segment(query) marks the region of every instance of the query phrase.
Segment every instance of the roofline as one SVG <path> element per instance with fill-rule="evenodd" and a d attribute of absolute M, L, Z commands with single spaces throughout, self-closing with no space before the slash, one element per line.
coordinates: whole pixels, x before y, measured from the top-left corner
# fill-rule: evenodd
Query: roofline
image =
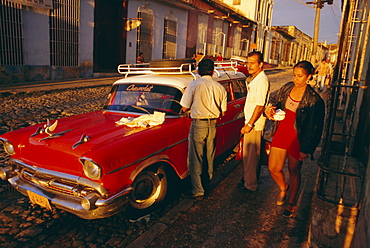
<path fill-rule="evenodd" d="M 237 13 L 237 12 L 230 8 L 225 4 L 217 1 L 209 0 L 200 0 L 203 2 L 213 7 L 233 19 L 243 22 L 245 22 L 241 24 L 247 24 L 252 23 L 256 25 L 258 23 L 246 17 L 241 14 Z"/>
<path fill-rule="evenodd" d="M 176 1 L 172 0 L 159 0 L 159 1 L 168 3 L 169 4 L 186 9 L 191 10 L 200 10 L 205 12 L 208 13 L 208 9 L 204 9 L 204 6 L 200 6 L 199 2 L 202 2 L 218 11 L 222 13 L 229 18 L 234 20 L 239 21 L 243 24 L 252 24 L 256 25 L 258 23 L 248 18 L 237 12 L 224 3 L 218 1 L 208 0 L 180 0 Z"/>

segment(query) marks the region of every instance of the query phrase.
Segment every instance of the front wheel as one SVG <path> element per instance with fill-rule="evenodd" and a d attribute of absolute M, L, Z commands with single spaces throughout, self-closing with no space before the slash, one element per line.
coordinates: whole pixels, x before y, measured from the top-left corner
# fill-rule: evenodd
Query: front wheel
<path fill-rule="evenodd" d="M 145 171 L 139 174 L 134 181 L 132 185 L 133 189 L 130 199 L 130 203 L 131 207 L 137 210 L 146 210 L 147 213 L 153 211 L 163 204 L 165 198 L 167 193 L 168 180 L 166 172 L 162 165 L 155 171 Z"/>

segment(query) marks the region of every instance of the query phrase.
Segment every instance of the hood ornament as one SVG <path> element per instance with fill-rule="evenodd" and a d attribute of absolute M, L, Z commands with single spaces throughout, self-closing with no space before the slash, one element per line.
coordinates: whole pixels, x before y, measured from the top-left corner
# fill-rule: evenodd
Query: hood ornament
<path fill-rule="evenodd" d="M 32 138 L 37 135 L 40 134 L 45 133 L 49 135 L 49 136 L 53 136 L 55 134 L 53 133 L 52 133 L 55 129 L 58 123 L 57 119 L 54 123 L 55 124 L 50 125 L 50 123 L 49 119 L 47 119 L 47 123 L 42 127 L 38 127 L 35 133 L 31 135 L 31 139 Z"/>
<path fill-rule="evenodd" d="M 45 133 L 49 135 L 50 136 L 56 135 L 53 132 L 57 126 L 58 122 L 58 120 L 56 120 L 51 126 L 50 123 L 49 119 L 47 119 L 47 123 L 44 125 L 44 129 Z"/>
<path fill-rule="evenodd" d="M 47 119 L 47 123 L 42 127 L 38 127 L 35 133 L 31 135 L 31 139 L 32 138 L 37 135 L 40 134 L 46 133 L 48 136 L 39 140 L 39 142 L 44 140 L 58 137 L 62 136 L 65 133 L 71 131 L 71 129 L 56 133 L 53 132 L 56 128 L 58 124 L 58 120 L 57 120 L 52 124 L 51 125 L 49 119 Z"/>

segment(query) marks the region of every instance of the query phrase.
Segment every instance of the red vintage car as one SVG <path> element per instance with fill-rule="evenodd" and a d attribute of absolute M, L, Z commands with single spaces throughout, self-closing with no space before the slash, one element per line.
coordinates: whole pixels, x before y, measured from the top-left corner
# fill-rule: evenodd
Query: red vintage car
<path fill-rule="evenodd" d="M 127 200 L 133 208 L 142 211 L 152 211 L 163 203 L 173 177 L 183 179 L 188 176 L 187 160 L 188 134 L 191 121 L 185 113 L 181 113 L 180 99 L 188 83 L 199 77 L 193 69 L 193 64 L 183 64 L 164 68 L 163 65 L 171 65 L 172 61 L 168 61 L 160 67 L 136 68 L 131 65 L 119 65 L 118 70 L 127 77 L 117 80 L 113 85 L 106 104 L 103 110 L 69 117 L 12 131 L 0 136 L 6 152 L 11 156 L 5 167 L 0 169 L 0 177 L 10 183 L 16 190 L 29 197 L 31 202 L 49 209 L 54 208 L 62 209 L 85 219 L 92 219 L 108 217 L 122 210 Z M 244 74 L 228 68 L 216 70 L 213 77 L 224 86 L 228 93 L 228 108 L 225 116 L 218 119 L 217 130 L 217 156 L 237 145 L 244 120 L 243 108 L 245 100 L 246 91 Z M 159 114 L 163 118 L 161 123 L 152 124 L 141 120 Z M 123 125 L 122 120 L 127 121 Z"/>

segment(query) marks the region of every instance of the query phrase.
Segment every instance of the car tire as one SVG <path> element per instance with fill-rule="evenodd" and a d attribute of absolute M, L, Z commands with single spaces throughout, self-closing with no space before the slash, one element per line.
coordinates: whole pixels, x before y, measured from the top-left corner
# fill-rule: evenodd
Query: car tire
<path fill-rule="evenodd" d="M 161 59 L 153 60 L 149 62 L 149 66 L 152 68 L 162 68 L 175 67 L 179 67 L 183 64 L 192 64 L 191 69 L 194 70 L 195 68 L 195 60 L 190 58 L 186 58 L 182 59 Z M 166 70 L 156 70 L 154 71 L 163 72 L 168 72 L 177 71 L 179 70 L 168 69 Z M 186 66 L 182 69 L 187 70 L 188 70 L 188 67 Z"/>
<path fill-rule="evenodd" d="M 139 174 L 134 181 L 132 185 L 133 189 L 132 193 L 130 197 L 130 205 L 133 209 L 140 210 L 144 210 L 147 212 L 153 211 L 163 204 L 167 194 L 168 188 L 168 181 L 167 174 L 163 166 L 161 166 L 155 171 L 145 171 Z"/>

